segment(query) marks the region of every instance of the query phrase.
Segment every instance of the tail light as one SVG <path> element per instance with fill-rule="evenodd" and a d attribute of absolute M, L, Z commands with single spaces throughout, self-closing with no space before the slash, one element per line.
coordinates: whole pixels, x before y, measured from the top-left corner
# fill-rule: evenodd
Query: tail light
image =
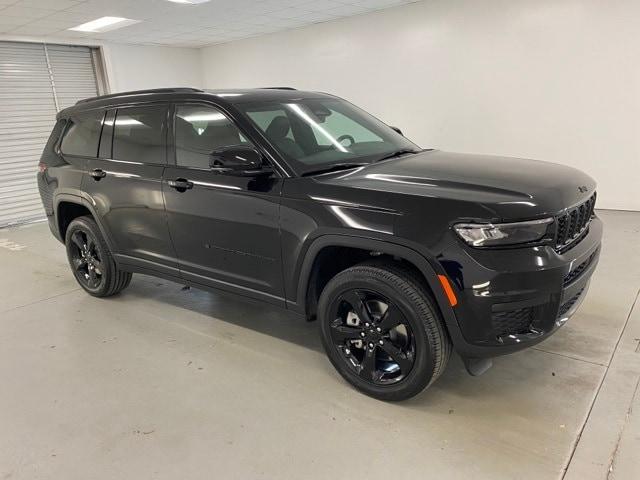
<path fill-rule="evenodd" d="M 43 162 L 39 162 L 38 167 L 39 173 L 44 173 L 47 169 L 48 168 L 47 164 Z"/>

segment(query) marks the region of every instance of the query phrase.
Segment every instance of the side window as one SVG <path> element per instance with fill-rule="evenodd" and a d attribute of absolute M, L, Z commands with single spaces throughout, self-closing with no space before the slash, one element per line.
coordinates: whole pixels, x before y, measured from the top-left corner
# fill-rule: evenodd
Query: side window
<path fill-rule="evenodd" d="M 47 165 L 52 166 L 56 166 L 67 163 L 60 159 L 55 150 L 55 146 L 60 140 L 67 122 L 67 119 L 58 119 L 45 146 L 40 160 Z"/>
<path fill-rule="evenodd" d="M 112 155 L 113 159 L 145 163 L 166 164 L 165 130 L 168 107 L 160 105 L 161 106 L 151 106 L 118 108 L 113 128 L 113 148 Z"/>
<path fill-rule="evenodd" d="M 250 143 L 242 134 L 232 121 L 216 108 L 212 107 L 192 105 L 176 105 L 175 125 L 176 165 L 181 166 L 209 169 L 209 156 L 211 152 L 222 147 Z"/>
<path fill-rule="evenodd" d="M 61 144 L 61 151 L 65 154 L 93 157 L 97 157 L 98 144 L 104 113 L 104 111 L 92 111 L 71 116 L 68 120 L 68 126 Z"/>

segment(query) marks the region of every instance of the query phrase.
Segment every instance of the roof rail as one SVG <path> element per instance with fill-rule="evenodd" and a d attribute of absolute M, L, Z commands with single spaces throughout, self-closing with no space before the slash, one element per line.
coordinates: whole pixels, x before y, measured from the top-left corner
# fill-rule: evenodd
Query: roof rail
<path fill-rule="evenodd" d="M 261 87 L 261 89 L 268 89 L 285 90 L 297 90 L 296 88 L 284 86 L 279 86 L 281 87 Z"/>
<path fill-rule="evenodd" d="M 131 91 L 121 92 L 116 93 L 97 96 L 84 99 L 77 101 L 76 105 L 100 99 L 105 99 L 131 95 L 144 94 L 167 93 L 195 92 L 205 92 L 202 90 L 197 88 L 185 87 L 178 88 L 162 88 L 142 90 Z"/>

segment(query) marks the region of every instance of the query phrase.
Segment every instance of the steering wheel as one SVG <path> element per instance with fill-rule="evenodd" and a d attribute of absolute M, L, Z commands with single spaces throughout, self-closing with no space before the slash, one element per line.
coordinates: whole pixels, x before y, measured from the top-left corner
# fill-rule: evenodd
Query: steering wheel
<path fill-rule="evenodd" d="M 342 145 L 344 140 L 349 140 L 351 144 L 347 145 L 343 145 L 343 146 L 348 147 L 350 147 L 355 144 L 355 139 L 350 135 L 346 134 L 339 137 L 338 137 L 337 141 Z"/>

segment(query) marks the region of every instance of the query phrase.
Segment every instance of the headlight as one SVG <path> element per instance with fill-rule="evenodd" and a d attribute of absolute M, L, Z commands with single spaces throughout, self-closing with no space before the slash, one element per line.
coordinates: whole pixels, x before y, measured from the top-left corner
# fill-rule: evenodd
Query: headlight
<path fill-rule="evenodd" d="M 553 222 L 553 218 L 545 218 L 545 219 L 521 222 L 496 224 L 483 224 L 463 223 L 454 225 L 454 229 L 459 236 L 467 243 L 472 246 L 477 247 L 503 246 L 533 242 L 541 239 L 545 236 L 549 224 Z"/>

